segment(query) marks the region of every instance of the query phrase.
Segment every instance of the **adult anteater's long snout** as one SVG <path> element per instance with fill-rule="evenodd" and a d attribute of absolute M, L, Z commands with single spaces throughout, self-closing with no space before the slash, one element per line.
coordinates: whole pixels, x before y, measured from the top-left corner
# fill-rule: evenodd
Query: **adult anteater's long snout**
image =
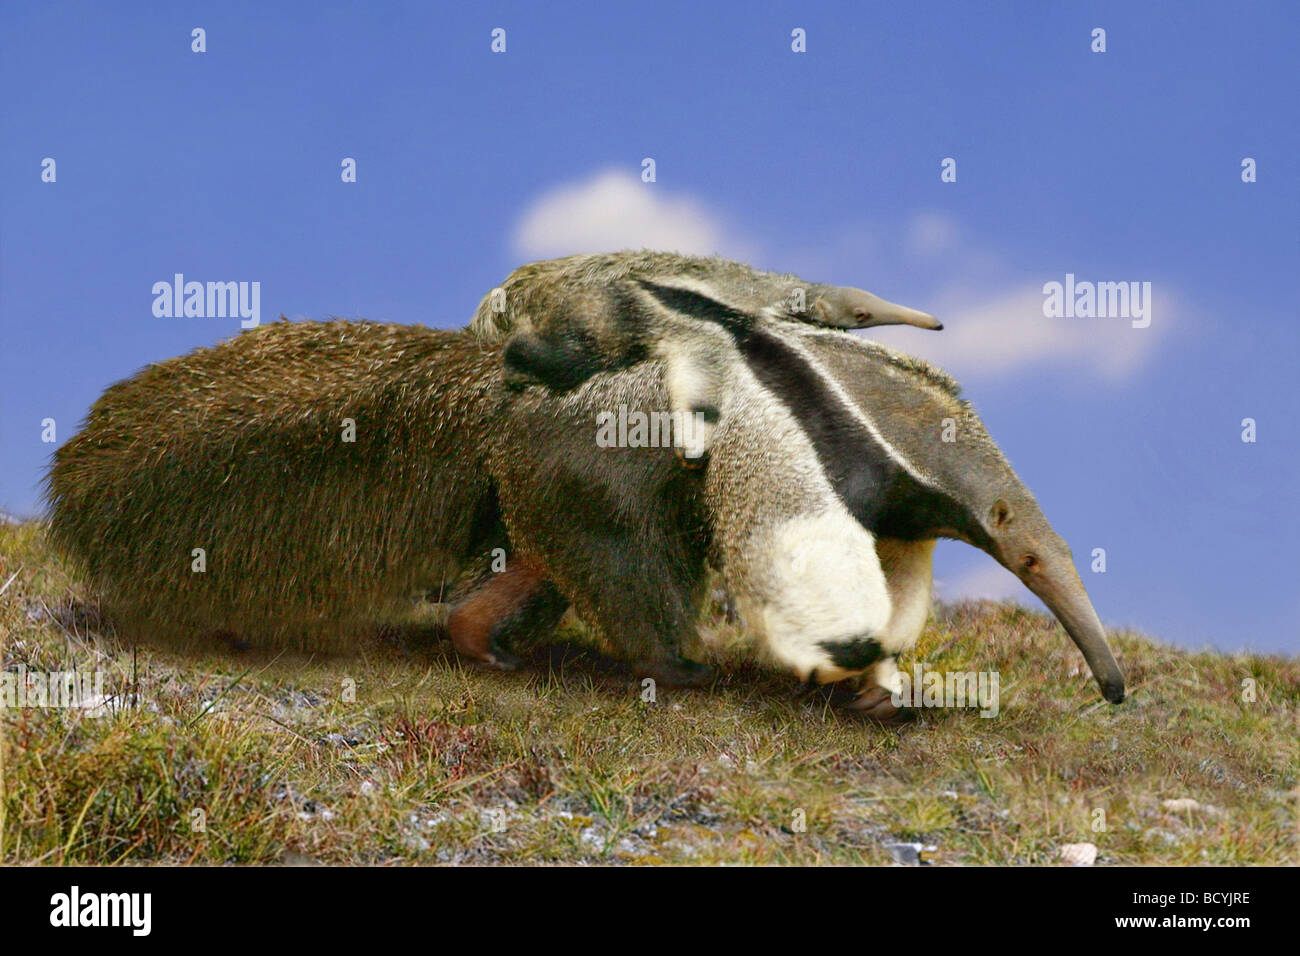
<path fill-rule="evenodd" d="M 1118 704 L 1125 699 L 1125 683 L 1123 675 L 1108 644 L 1103 626 L 1088 596 L 1078 573 L 1071 562 L 1059 565 L 1053 573 L 1028 575 L 1025 583 L 1047 606 L 1061 623 L 1072 640 L 1082 653 L 1106 700 Z"/>

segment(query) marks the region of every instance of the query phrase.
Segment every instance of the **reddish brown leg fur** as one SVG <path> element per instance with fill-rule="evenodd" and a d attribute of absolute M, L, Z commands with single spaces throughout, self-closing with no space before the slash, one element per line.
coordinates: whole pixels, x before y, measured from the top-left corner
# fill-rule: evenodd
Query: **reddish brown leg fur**
<path fill-rule="evenodd" d="M 514 669 L 520 663 L 503 646 L 510 639 L 526 632 L 540 633 L 554 627 L 567 605 L 539 569 L 525 559 L 512 558 L 506 570 L 493 574 L 453 610 L 448 620 L 448 630 L 454 646 L 461 655 L 479 663 L 505 670 Z"/>

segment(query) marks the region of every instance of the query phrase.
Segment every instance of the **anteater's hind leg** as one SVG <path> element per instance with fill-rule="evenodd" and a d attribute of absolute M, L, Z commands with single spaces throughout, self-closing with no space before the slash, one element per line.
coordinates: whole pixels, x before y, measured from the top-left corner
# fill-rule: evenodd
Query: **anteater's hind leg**
<path fill-rule="evenodd" d="M 704 582 L 702 549 L 697 548 L 693 531 L 674 521 L 620 527 L 615 516 L 604 510 L 607 503 L 599 492 L 590 489 L 586 510 L 559 513 L 553 508 L 525 508 L 517 501 L 515 513 L 531 554 L 546 565 L 547 574 L 573 603 L 580 618 L 598 629 L 613 652 L 626 661 L 636 674 L 672 686 L 691 686 L 708 682 L 711 669 L 682 656 L 682 637 L 694 633 L 695 613 Z M 652 510 L 660 505 L 652 501 L 645 506 Z"/>
<path fill-rule="evenodd" d="M 643 529 L 637 534 L 622 534 L 578 526 L 550 539 L 545 553 L 548 565 L 562 570 L 559 575 L 581 618 L 597 627 L 610 646 L 638 677 L 649 677 L 666 686 L 697 686 L 710 681 L 713 671 L 708 667 L 682 655 L 681 637 L 693 633 L 699 575 L 681 553 L 681 531 L 667 535 L 659 529 Z"/>
<path fill-rule="evenodd" d="M 453 595 L 453 609 L 448 620 L 448 631 L 456 650 L 470 660 L 499 669 L 513 670 L 521 663 L 510 652 L 514 641 L 521 637 L 540 638 L 553 630 L 569 604 L 538 568 L 525 558 L 509 558 L 505 570 L 476 577 L 472 586 Z"/>
<path fill-rule="evenodd" d="M 696 612 L 705 582 L 706 529 L 702 514 L 703 472 L 683 468 L 668 448 L 593 448 L 596 416 L 601 410 L 625 403 L 635 411 L 645 407 L 644 391 L 615 392 L 603 402 L 580 398 L 569 402 L 542 401 L 535 395 L 516 403 L 501 423 L 501 434 L 527 452 L 497 456 L 493 476 L 510 540 L 534 559 L 586 623 L 598 629 L 610 649 L 630 663 L 636 674 L 667 684 L 697 684 L 708 680 L 709 669 L 684 658 L 682 639 L 694 633 Z"/>

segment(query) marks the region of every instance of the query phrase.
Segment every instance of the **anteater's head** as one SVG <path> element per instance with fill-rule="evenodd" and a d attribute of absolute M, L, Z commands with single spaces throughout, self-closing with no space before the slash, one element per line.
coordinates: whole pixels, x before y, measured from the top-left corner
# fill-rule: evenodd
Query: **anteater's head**
<path fill-rule="evenodd" d="M 875 534 L 907 541 L 945 537 L 966 541 L 990 554 L 1045 603 L 1083 654 L 1106 699 L 1116 704 L 1125 698 L 1125 682 L 1065 541 L 1050 525 L 1031 492 L 1022 483 L 969 404 L 961 399 L 955 381 L 924 363 L 849 336 L 796 331 L 804 355 L 819 369 L 827 390 L 812 406 L 829 411 L 808 427 L 833 433 L 835 440 L 818 442 L 822 465 L 855 517 Z"/>

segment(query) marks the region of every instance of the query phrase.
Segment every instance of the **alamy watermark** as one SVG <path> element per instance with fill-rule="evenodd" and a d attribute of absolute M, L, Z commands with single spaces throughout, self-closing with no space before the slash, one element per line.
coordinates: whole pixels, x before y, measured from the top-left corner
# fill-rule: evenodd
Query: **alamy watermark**
<path fill-rule="evenodd" d="M 1065 282 L 1049 281 L 1042 286 L 1044 296 L 1043 315 L 1050 318 L 1129 318 L 1133 328 L 1147 328 L 1152 322 L 1152 301 L 1151 282 L 1108 282 L 1076 281 L 1074 273 L 1066 273 Z"/>
<path fill-rule="evenodd" d="M 989 718 L 996 717 L 1000 710 L 1000 678 L 998 672 L 962 672 L 926 670 L 916 663 L 910 675 L 904 671 L 899 672 L 899 690 L 891 695 L 891 703 L 896 707 L 927 708 L 955 708 L 980 707 L 980 717 Z"/>
<path fill-rule="evenodd" d="M 0 709 L 36 708 L 47 709 L 84 709 L 96 716 L 103 711 L 102 703 L 107 700 L 103 690 L 103 671 L 30 671 L 20 665 L 16 671 L 0 671 Z"/>
<path fill-rule="evenodd" d="M 149 936 L 151 931 L 152 894 L 147 892 L 114 893 L 102 892 L 83 892 L 74 884 L 67 893 L 57 893 L 51 896 L 49 922 L 52 927 L 61 928 L 96 927 L 118 927 L 130 929 L 135 937 Z"/>
<path fill-rule="evenodd" d="M 682 448 L 686 457 L 697 457 L 703 452 L 699 440 L 709 428 L 705 412 L 646 412 L 638 410 L 629 411 L 628 406 L 622 403 L 615 411 L 601 411 L 596 414 L 596 446 L 603 448 Z"/>
<path fill-rule="evenodd" d="M 183 273 L 176 273 L 171 282 L 161 281 L 153 283 L 152 293 L 155 297 L 152 308 L 154 317 L 188 317 L 211 318 L 239 317 L 243 329 L 255 328 L 260 322 L 260 281 L 207 282 L 185 281 Z"/>

